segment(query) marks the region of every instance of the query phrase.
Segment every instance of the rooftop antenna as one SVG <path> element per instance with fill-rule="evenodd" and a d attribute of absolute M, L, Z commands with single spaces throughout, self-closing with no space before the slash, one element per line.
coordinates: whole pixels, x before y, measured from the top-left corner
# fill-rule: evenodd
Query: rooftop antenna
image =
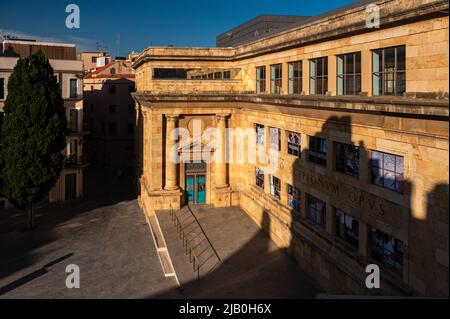
<path fill-rule="evenodd" d="M 120 55 L 120 48 L 121 34 L 119 33 L 117 34 L 116 43 L 116 57 L 119 57 Z"/>

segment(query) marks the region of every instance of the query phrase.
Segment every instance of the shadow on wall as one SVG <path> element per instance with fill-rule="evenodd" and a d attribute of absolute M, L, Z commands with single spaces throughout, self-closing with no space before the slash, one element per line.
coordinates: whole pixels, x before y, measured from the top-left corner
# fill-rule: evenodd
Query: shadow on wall
<path fill-rule="evenodd" d="M 289 204 L 294 207 L 289 209 L 273 203 L 274 199 L 266 200 L 255 191 L 253 199 L 262 210 L 261 232 L 209 274 L 200 280 L 183 285 L 181 295 L 177 289 L 150 298 L 282 298 L 281 294 L 270 293 L 270 277 L 281 273 L 272 262 L 279 253 L 286 252 L 293 256 L 300 266 L 324 291 L 339 294 L 378 295 L 418 295 L 435 297 L 448 296 L 448 184 L 438 185 L 428 194 L 425 215 L 420 219 L 413 215 L 411 196 L 414 191 L 412 181 L 402 179 L 402 161 L 396 162 L 394 172 L 390 171 L 392 167 L 391 157 L 379 158 L 360 141 L 355 143 L 358 148 L 332 144 L 328 141 L 337 141 L 342 144 L 355 145 L 351 129 L 352 120 L 350 116 L 328 118 L 321 131 L 310 139 L 310 148 L 304 148 L 292 167 L 294 182 L 289 191 Z M 279 249 L 275 252 L 268 252 L 269 239 L 265 238 L 266 246 L 261 248 L 258 237 L 268 234 L 275 238 L 280 231 L 289 231 L 287 249 Z M 375 263 L 381 267 L 381 290 L 370 290 L 365 287 L 366 266 Z M 310 286 L 306 284 L 303 296 L 312 297 Z M 260 272 L 250 271 L 252 262 L 260 266 Z M 289 215 L 290 223 L 279 222 Z M 303 294 L 292 288 L 298 299 Z M 278 217 L 271 212 L 275 206 L 278 211 Z M 423 281 L 423 288 L 417 286 L 417 281 Z M 290 285 L 279 278 L 280 285 Z M 294 281 L 294 285 L 302 285 L 302 281 Z M 302 195 L 295 199 L 295 190 Z M 325 144 L 319 138 L 325 139 Z"/>

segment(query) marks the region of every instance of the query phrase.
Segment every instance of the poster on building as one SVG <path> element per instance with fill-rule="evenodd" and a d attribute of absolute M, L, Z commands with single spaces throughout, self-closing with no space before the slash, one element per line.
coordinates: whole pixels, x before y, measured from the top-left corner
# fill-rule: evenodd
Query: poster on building
<path fill-rule="evenodd" d="M 300 134 L 291 132 L 288 136 L 288 154 L 300 157 L 301 147 L 301 138 Z"/>

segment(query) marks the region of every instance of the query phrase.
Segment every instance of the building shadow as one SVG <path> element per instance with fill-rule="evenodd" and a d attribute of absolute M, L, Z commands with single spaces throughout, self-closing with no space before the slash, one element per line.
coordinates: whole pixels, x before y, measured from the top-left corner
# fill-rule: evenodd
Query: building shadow
<path fill-rule="evenodd" d="M 345 296 L 349 298 L 411 296 L 441 297 L 448 295 L 448 184 L 438 184 L 420 204 L 426 206 L 420 219 L 416 214 L 421 211 L 413 201 L 411 196 L 417 197 L 418 186 L 412 181 L 385 173 L 379 176 L 379 167 L 387 169 L 391 162 L 385 167 L 361 139 L 352 133 L 352 116 L 333 116 L 326 121 L 319 132 L 313 135 L 308 146 L 303 148 L 300 157 L 292 164 L 293 187 L 299 191 L 296 208 L 279 208 L 283 205 L 264 204 L 262 218 L 258 224 L 261 228 L 260 232 L 211 272 L 197 281 L 188 282 L 180 287 L 148 298 L 277 298 L 282 296 L 271 290 L 269 277 L 281 272 L 273 262 L 281 254 L 291 256 L 305 273 L 305 278 L 312 278 L 317 287 L 315 292 L 325 291 L 328 298 Z M 381 270 L 381 289 L 372 290 L 366 287 L 366 267 L 370 264 L 377 264 Z M 357 150 L 351 148 L 346 151 L 343 162 L 335 157 L 339 150 L 334 142 L 355 146 Z M 286 248 L 270 251 L 271 237 L 286 243 Z M 313 138 L 322 138 L 326 140 L 326 152 L 322 155 L 323 146 Z M 304 295 L 311 297 L 315 294 L 307 287 Z M 337 213 L 348 215 L 351 219 L 337 217 Z M 277 277 L 281 286 L 290 284 Z M 291 298 L 302 298 L 301 294 L 292 294 Z M 425 286 L 421 289 L 416 280 L 422 281 Z M 356 232 L 358 239 L 358 245 L 353 239 Z M 303 284 L 296 280 L 293 286 Z M 286 220 L 282 217 L 285 213 L 289 216 Z M 261 236 L 266 237 L 262 245 Z M 257 202 L 258 194 L 252 199 Z"/>

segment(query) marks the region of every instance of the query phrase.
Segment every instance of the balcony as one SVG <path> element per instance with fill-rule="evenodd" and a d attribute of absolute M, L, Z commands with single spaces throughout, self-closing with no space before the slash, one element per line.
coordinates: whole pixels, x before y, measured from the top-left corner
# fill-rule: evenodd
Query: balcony
<path fill-rule="evenodd" d="M 64 167 L 67 168 L 83 168 L 89 166 L 89 163 L 87 154 L 83 154 L 82 156 L 78 156 L 77 154 L 73 154 L 73 155 L 68 156 L 65 158 Z"/>

